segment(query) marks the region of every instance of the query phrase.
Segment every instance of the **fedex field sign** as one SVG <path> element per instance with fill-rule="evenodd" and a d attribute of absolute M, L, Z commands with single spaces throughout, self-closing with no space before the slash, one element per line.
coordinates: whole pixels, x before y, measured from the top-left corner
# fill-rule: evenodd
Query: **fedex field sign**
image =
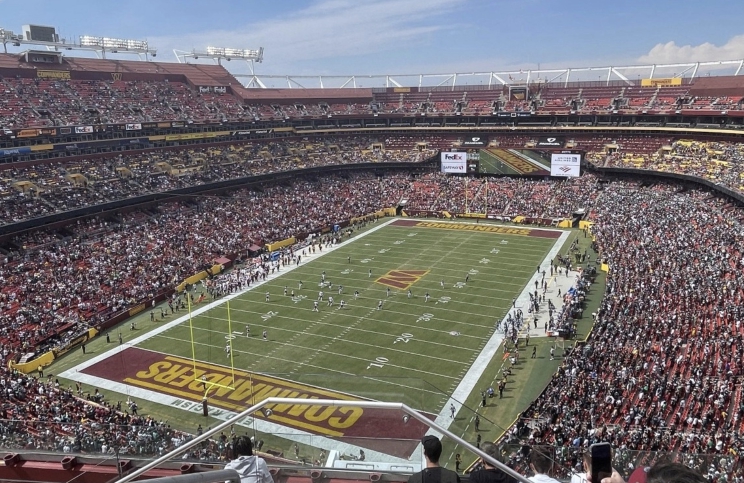
<path fill-rule="evenodd" d="M 460 152 L 441 152 L 441 172 L 446 173 L 467 173 L 467 158 L 466 153 Z"/>

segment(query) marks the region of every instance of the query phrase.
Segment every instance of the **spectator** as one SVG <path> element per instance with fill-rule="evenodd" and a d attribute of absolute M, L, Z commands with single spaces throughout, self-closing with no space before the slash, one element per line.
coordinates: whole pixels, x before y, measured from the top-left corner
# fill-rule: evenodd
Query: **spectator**
<path fill-rule="evenodd" d="M 481 459 L 481 467 L 470 473 L 469 478 L 470 482 L 475 483 L 517 483 L 517 480 L 500 469 L 492 465 L 484 459 Z M 495 444 L 491 442 L 486 442 L 482 444 L 481 449 L 484 453 L 498 461 L 503 463 L 503 459 L 500 448 Z"/>
<path fill-rule="evenodd" d="M 423 437 L 421 441 L 424 455 L 426 460 L 426 466 L 422 471 L 415 473 L 409 477 L 408 483 L 460 483 L 459 473 L 443 468 L 439 465 L 439 461 L 442 451 L 442 445 L 440 439 L 432 435 L 428 435 Z"/>
<path fill-rule="evenodd" d="M 233 450 L 235 458 L 225 465 L 225 469 L 234 469 L 241 475 L 241 483 L 274 483 L 265 461 L 261 458 L 253 454 L 253 445 L 249 436 L 240 436 L 233 442 Z"/>
<path fill-rule="evenodd" d="M 555 479 L 547 475 L 551 470 L 552 465 L 554 464 L 551 456 L 552 452 L 552 448 L 544 448 L 537 446 L 539 447 L 533 447 L 530 456 L 530 468 L 535 473 L 533 477 L 528 478 L 535 483 L 560 483 Z"/>

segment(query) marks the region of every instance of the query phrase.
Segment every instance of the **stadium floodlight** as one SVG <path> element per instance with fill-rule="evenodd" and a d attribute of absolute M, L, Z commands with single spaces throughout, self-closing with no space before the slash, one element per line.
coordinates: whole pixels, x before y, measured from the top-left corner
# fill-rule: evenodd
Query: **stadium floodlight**
<path fill-rule="evenodd" d="M 7 53 L 7 44 L 10 43 L 14 46 L 29 45 L 44 46 L 48 51 L 73 50 L 80 50 L 93 51 L 104 58 L 107 51 L 112 52 L 156 56 L 157 50 L 150 47 L 147 41 L 83 35 L 76 41 L 69 42 L 64 38 L 60 38 L 56 28 L 51 26 L 43 26 L 30 24 L 22 26 L 23 34 L 16 34 L 11 30 L 0 28 L 0 40 L 3 44 L 5 53 Z"/>
<path fill-rule="evenodd" d="M 155 57 L 157 50 L 151 49 L 147 41 L 94 36 L 85 35 L 80 37 L 80 48 L 86 48 L 89 50 L 93 50 L 104 58 L 106 52 L 144 54 L 149 54 Z"/>
<path fill-rule="evenodd" d="M 202 58 L 213 59 L 220 65 L 222 59 L 229 60 L 244 60 L 248 62 L 252 72 L 254 63 L 261 63 L 263 59 L 263 48 L 255 49 L 242 49 L 228 48 L 208 46 L 204 51 L 198 51 L 195 49 L 190 52 L 187 52 L 174 49 L 174 53 L 179 62 L 186 62 L 187 58 L 197 59 Z"/>
<path fill-rule="evenodd" d="M 0 28 L 0 42 L 2 42 L 4 48 L 4 52 L 7 53 L 7 43 L 9 42 L 15 46 L 19 46 L 23 40 L 23 34 L 16 34 L 12 31 L 4 28 Z"/>

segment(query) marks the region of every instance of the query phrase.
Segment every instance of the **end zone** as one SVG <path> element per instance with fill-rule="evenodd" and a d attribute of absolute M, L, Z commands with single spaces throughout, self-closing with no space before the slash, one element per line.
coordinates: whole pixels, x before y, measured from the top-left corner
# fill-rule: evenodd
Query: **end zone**
<path fill-rule="evenodd" d="M 209 392 L 210 415 L 215 416 L 215 408 L 221 409 L 226 419 L 270 397 L 307 399 L 309 403 L 314 399 L 363 400 L 355 396 L 266 375 L 225 367 L 133 347 L 125 347 L 121 354 L 103 359 L 81 370 L 76 379 L 101 388 L 124 392 L 119 386 L 139 388 L 132 393 L 138 397 L 188 411 L 200 412 L 206 384 L 216 383 L 220 385 Z M 399 424 L 403 415 L 394 411 L 346 406 L 324 406 L 309 404 L 281 404 L 268 407 L 272 412 L 267 416 L 261 413 L 255 413 L 251 422 L 263 432 L 317 435 L 344 441 L 355 440 L 357 445 L 395 457 L 406 458 L 412 454 L 428 427 L 413 419 L 404 425 Z M 380 446 L 379 441 L 388 441 Z"/>
<path fill-rule="evenodd" d="M 457 222 L 435 221 L 424 221 L 405 219 L 398 219 L 391 223 L 391 226 L 417 227 L 477 232 L 507 235 L 525 236 L 554 239 L 558 239 L 564 231 L 562 230 L 526 228 L 485 223 L 469 223 Z"/>

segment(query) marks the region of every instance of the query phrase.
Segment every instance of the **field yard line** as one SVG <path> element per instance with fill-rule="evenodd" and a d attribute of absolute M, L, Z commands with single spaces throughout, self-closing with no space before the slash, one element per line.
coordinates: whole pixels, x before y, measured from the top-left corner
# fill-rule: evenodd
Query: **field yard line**
<path fill-rule="evenodd" d="M 388 335 L 395 338 L 400 333 L 390 333 L 356 328 L 355 331 L 380 335 Z M 404 329 L 411 327 L 411 323 L 395 322 L 391 322 L 386 320 L 376 322 L 378 323 L 399 326 Z M 276 318 L 298 321 L 306 321 L 306 319 L 295 317 L 277 315 Z M 485 337 L 462 334 L 458 337 L 468 338 L 476 340 L 485 340 Z M 452 344 L 428 341 L 427 344 L 437 345 L 452 348 Z M 205 314 L 204 318 L 214 320 L 227 322 L 227 318 L 207 316 Z M 449 334 L 450 330 L 445 330 L 427 329 L 433 333 Z M 356 319 L 360 317 L 359 316 L 336 313 L 335 316 L 340 317 L 350 317 Z M 466 324 L 477 328 L 490 327 L 490 322 L 488 325 Z M 263 312 L 246 311 L 242 309 L 239 311 L 254 314 L 262 314 Z M 402 312 L 388 311 L 385 313 L 395 313 L 405 315 L 412 315 Z M 321 322 L 329 326 L 337 326 L 336 324 Z M 315 337 L 331 337 L 329 336 L 321 336 L 316 334 Z M 260 325 L 253 324 L 257 327 L 264 327 Z M 280 329 L 279 330 L 287 331 L 290 329 Z M 457 311 L 460 313 L 467 314 L 466 312 Z M 204 329 L 194 328 L 197 330 L 206 330 Z M 442 309 L 437 307 L 438 311 Z M 481 314 L 473 314 L 476 315 L 483 315 Z"/>
<path fill-rule="evenodd" d="M 481 377 L 489 363 L 496 355 L 498 349 L 504 338 L 503 332 L 495 331 L 450 397 L 448 402 L 443 407 L 434 422 L 448 429 L 453 420 L 450 415 L 449 404 L 455 404 L 457 414 Z M 541 266 L 548 265 L 559 253 L 565 242 L 572 233 L 564 230 L 541 264 Z M 517 307 L 522 307 L 528 304 L 533 276 L 517 298 L 516 303 Z M 435 434 L 432 430 L 426 434 Z M 507 319 L 505 315 L 501 323 Z"/>
<path fill-rule="evenodd" d="M 295 341 L 307 332 L 303 331 L 294 331 L 287 329 L 283 329 L 273 328 L 278 331 L 293 333 L 291 337 L 275 349 L 268 353 L 256 354 L 266 358 L 277 358 L 273 356 L 274 352 L 280 347 L 294 347 L 301 349 L 313 350 L 312 348 L 301 345 L 297 345 Z M 385 350 L 395 352 L 407 354 L 414 357 L 429 358 L 439 361 L 447 362 L 460 365 L 465 363 L 460 360 L 454 360 L 445 358 L 440 354 L 436 355 L 416 354 L 406 350 L 387 347 Z M 342 342 L 354 345 L 359 345 L 378 349 L 382 349 L 383 347 L 376 345 L 344 338 Z M 339 341 L 338 337 L 326 335 L 313 334 L 311 337 L 322 339 L 326 342 Z M 355 356 L 333 353 L 327 350 L 328 343 L 319 350 L 326 352 L 331 355 L 335 355 L 346 358 L 364 360 Z M 376 332 L 355 328 L 354 325 L 364 321 L 367 317 L 360 317 L 355 323 L 348 326 L 348 331 L 361 330 L 372 333 L 381 334 L 381 332 Z M 222 334 L 223 333 L 209 329 L 195 327 L 194 330 L 211 333 Z M 187 342 L 189 341 L 177 337 L 161 335 L 161 337 L 179 341 Z M 221 346 L 200 342 L 195 342 L 195 344 L 217 348 L 221 348 Z M 341 329 L 338 325 L 332 324 L 325 324 Z M 370 315 L 376 311 L 376 309 L 370 309 Z M 451 345 L 443 344 L 436 344 L 448 347 L 452 347 Z M 233 349 L 237 353 L 245 352 L 237 349 Z M 324 322 L 318 321 L 313 326 Z M 393 338 L 396 334 L 388 334 Z M 305 365 L 305 363 L 297 363 L 300 365 Z M 315 352 L 319 352 L 316 347 Z M 430 341 L 426 344 L 432 344 Z M 388 364 L 394 367 L 394 364 Z"/>
<path fill-rule="evenodd" d="M 253 290 L 270 281 L 331 252 L 343 247 L 383 228 L 397 220 L 397 217 L 382 223 L 355 237 L 351 238 L 325 250 L 318 254 L 309 254 L 303 257 L 303 262 L 299 265 L 292 265 L 267 276 L 266 280 L 258 282 L 243 290 L 225 296 L 192 311 L 191 316 L 195 317 L 243 294 L 248 291 Z M 117 354 L 129 345 L 134 346 L 189 320 L 189 315 L 187 314 L 167 323 L 162 325 L 130 341 L 125 344 L 104 352 L 97 356 L 63 372 L 60 377 L 76 380 L 80 377 L 79 371 L 93 365 Z"/>

